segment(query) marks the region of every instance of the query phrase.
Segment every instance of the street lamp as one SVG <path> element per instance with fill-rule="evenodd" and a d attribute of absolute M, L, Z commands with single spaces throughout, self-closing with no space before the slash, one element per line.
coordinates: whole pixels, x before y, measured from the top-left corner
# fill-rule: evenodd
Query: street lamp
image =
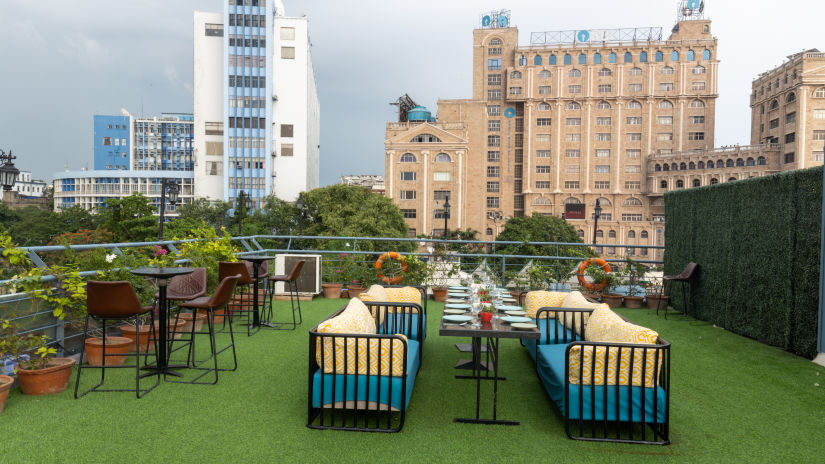
<path fill-rule="evenodd" d="M 236 208 L 238 208 L 239 215 L 238 230 L 238 236 L 242 235 L 242 222 L 245 215 L 252 207 L 252 203 L 250 195 L 246 193 L 243 190 L 239 192 L 236 203 Z"/>
<path fill-rule="evenodd" d="M 598 221 L 601 215 L 602 209 L 600 205 L 600 201 L 598 198 L 596 201 L 594 212 L 594 216 L 595 220 L 594 225 L 593 240 L 594 246 L 596 243 L 597 234 L 598 226 Z"/>
<path fill-rule="evenodd" d="M 161 181 L 161 201 L 160 208 L 159 231 L 159 240 L 163 240 L 165 217 L 167 194 L 168 196 L 169 205 L 173 205 L 177 203 L 179 194 L 179 189 L 177 180 L 164 178 Z"/>
<path fill-rule="evenodd" d="M 448 221 L 450 214 L 450 210 L 449 197 L 448 195 L 445 199 L 443 206 L 444 220 L 444 229 L 443 236 L 446 240 L 447 236 L 448 225 Z"/>
<path fill-rule="evenodd" d="M 19 170 L 14 166 L 13 161 L 17 157 L 12 155 L 12 150 L 7 155 L 4 150 L 0 150 L 0 161 L 4 162 L 0 168 L 0 184 L 2 184 L 4 191 L 11 191 L 14 184 L 19 173 Z"/>
<path fill-rule="evenodd" d="M 303 232 L 302 231 L 302 227 L 304 211 L 305 206 L 303 200 L 303 196 L 300 192 L 296 203 L 296 207 L 298 211 L 299 231 L 299 236 L 301 236 Z"/>

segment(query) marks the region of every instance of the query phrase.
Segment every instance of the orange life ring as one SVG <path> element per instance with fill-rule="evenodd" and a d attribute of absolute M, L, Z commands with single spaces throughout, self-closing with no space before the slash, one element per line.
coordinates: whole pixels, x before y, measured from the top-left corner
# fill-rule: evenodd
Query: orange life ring
<path fill-rule="evenodd" d="M 387 259 L 395 259 L 400 261 L 401 265 L 401 272 L 407 272 L 407 265 L 405 257 L 396 252 L 386 252 L 379 257 L 375 264 L 375 268 L 379 271 L 377 276 L 380 280 L 392 285 L 400 283 L 403 279 L 401 275 L 390 277 L 383 275 L 380 270 Z"/>
<path fill-rule="evenodd" d="M 598 291 L 602 289 L 606 286 L 607 282 L 606 280 L 599 283 L 589 282 L 585 279 L 585 271 L 590 265 L 594 263 L 602 268 L 606 272 L 608 273 L 612 271 L 609 264 L 603 258 L 590 258 L 580 263 L 577 269 L 577 278 L 580 285 L 581 285 L 589 291 Z"/>

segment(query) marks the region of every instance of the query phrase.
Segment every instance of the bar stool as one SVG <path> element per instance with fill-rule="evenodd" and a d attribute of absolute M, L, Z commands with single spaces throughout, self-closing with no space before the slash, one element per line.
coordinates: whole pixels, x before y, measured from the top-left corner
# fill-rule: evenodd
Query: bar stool
<path fill-rule="evenodd" d="M 298 324 L 302 324 L 302 316 L 298 291 L 297 280 L 306 261 L 302 260 L 296 263 L 287 275 L 273 275 L 268 277 L 268 282 L 273 286 L 268 293 L 267 320 L 271 318 L 273 310 L 273 296 L 276 282 L 283 282 L 288 288 L 292 312 L 292 323 L 286 322 L 272 322 L 277 325 L 275 328 L 281 330 L 288 330 L 285 328 L 281 328 L 281 326 L 290 326 L 289 330 L 295 330 Z M 295 317 L 296 304 L 297 299 L 298 322 Z"/>
<path fill-rule="evenodd" d="M 78 398 L 90 392 L 119 392 L 134 391 L 139 399 L 159 384 L 161 375 L 158 370 L 155 384 L 145 389 L 140 388 L 140 336 L 135 337 L 135 352 L 131 354 L 114 354 L 106 353 L 106 321 L 126 321 L 133 322 L 138 334 L 141 322 L 140 316 L 148 314 L 150 326 L 149 339 L 153 338 L 154 327 L 153 306 L 142 307 L 137 295 L 128 281 L 115 281 L 111 282 L 95 281 L 87 281 L 87 314 L 85 320 L 81 353 L 81 363 L 78 363 L 74 397 Z M 104 342 L 103 347 L 102 366 L 83 366 L 82 361 L 85 351 L 85 341 L 88 336 L 89 322 L 90 318 L 101 322 Z M 135 368 L 135 389 L 100 389 L 105 379 L 105 372 L 107 368 L 111 369 L 126 368 Z M 81 374 L 84 369 L 100 369 L 101 376 L 98 384 L 78 395 Z M 133 356 L 135 360 L 135 365 L 107 366 L 106 358 L 114 356 Z M 148 356 L 148 342 L 145 354 Z M 157 363 L 157 352 L 155 352 L 156 359 Z M 148 376 L 156 374 L 145 374 Z"/>
<path fill-rule="evenodd" d="M 172 380 L 168 381 L 179 383 L 202 384 L 217 384 L 219 371 L 233 371 L 237 369 L 237 360 L 234 341 L 234 335 L 231 318 L 224 318 L 224 322 L 229 319 L 230 344 L 223 347 L 218 350 L 216 346 L 215 332 L 213 323 L 216 310 L 226 307 L 231 300 L 237 284 L 242 275 L 237 275 L 224 277 L 215 291 L 211 296 L 204 296 L 180 303 L 178 307 L 189 309 L 195 312 L 199 310 L 205 310 L 209 313 L 206 320 L 208 327 L 208 333 L 210 340 L 211 355 L 200 361 L 196 361 L 194 351 L 190 349 L 191 357 L 191 368 L 205 371 L 190 381 L 179 382 Z M 233 365 L 231 369 L 218 367 L 217 355 L 231 348 L 233 357 Z M 209 373 L 214 370 L 215 378 L 213 382 L 197 382 L 200 378 Z M 213 368 L 199 367 L 211 359 L 215 360 Z M 195 332 L 193 323 L 190 334 L 192 339 L 201 334 Z"/>
<path fill-rule="evenodd" d="M 219 262 L 219 278 L 221 281 L 227 276 L 241 275 L 235 289 L 235 295 L 239 296 L 239 300 L 232 305 L 226 307 L 226 316 L 224 319 L 224 329 L 225 327 L 225 321 L 234 317 L 239 313 L 246 313 L 247 319 L 247 327 L 251 322 L 250 315 L 253 309 L 252 307 L 253 301 L 251 293 L 251 289 L 254 282 L 248 268 L 244 262 Z"/>
<path fill-rule="evenodd" d="M 179 340 L 177 338 L 178 333 L 177 329 L 180 318 L 180 303 L 197 298 L 206 294 L 207 286 L 207 272 L 206 268 L 195 268 L 193 272 L 189 274 L 176 276 L 170 279 L 167 288 L 167 301 L 174 305 L 175 319 L 175 323 L 169 338 L 169 346 L 167 358 L 171 358 L 171 353 L 189 346 L 189 358 L 194 348 L 194 338 Z M 195 324 L 198 312 L 191 312 L 191 324 Z M 178 346 L 172 349 L 172 346 L 175 341 L 179 342 Z"/>
<path fill-rule="evenodd" d="M 662 286 L 663 295 L 669 295 L 672 291 L 673 282 L 679 282 L 681 285 L 684 308 L 684 315 L 687 315 L 693 301 L 692 282 L 693 277 L 699 268 L 698 264 L 694 262 L 690 262 L 679 275 L 667 275 L 663 277 L 663 288 Z M 662 297 L 657 304 L 657 316 L 661 305 Z M 665 318 L 667 319 L 668 304 L 666 301 L 665 306 Z M 687 291 L 684 289 L 687 285 Z M 695 309 L 694 314 L 695 317 Z"/>

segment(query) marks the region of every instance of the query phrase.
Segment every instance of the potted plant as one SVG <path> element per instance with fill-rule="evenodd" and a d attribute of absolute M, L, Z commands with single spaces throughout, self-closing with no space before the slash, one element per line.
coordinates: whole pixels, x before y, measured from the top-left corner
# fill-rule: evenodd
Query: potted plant
<path fill-rule="evenodd" d="M 510 295 L 521 304 L 523 295 L 528 287 L 529 289 L 529 279 L 526 273 L 518 271 L 507 271 L 504 275 L 508 285 L 508 287 L 515 287 L 515 289 L 510 291 Z"/>
<path fill-rule="evenodd" d="M 627 292 L 624 298 L 624 307 L 637 309 L 643 307 L 643 302 L 641 280 L 644 275 L 646 269 L 644 265 L 627 257 L 625 266 L 622 272 L 627 286 Z"/>
<path fill-rule="evenodd" d="M 364 275 L 365 271 L 363 266 L 358 261 L 357 255 L 344 255 L 345 257 L 342 263 L 342 281 L 346 283 L 346 291 L 350 299 L 356 297 L 366 290 L 366 288 L 362 283 L 365 279 Z"/>
<path fill-rule="evenodd" d="M 645 287 L 646 295 L 646 304 L 649 309 L 663 309 L 667 307 L 668 303 L 668 296 L 662 294 L 663 287 L 661 278 L 656 278 L 647 282 Z"/>
<path fill-rule="evenodd" d="M 322 265 L 322 274 L 323 280 L 322 286 L 325 298 L 336 299 L 341 297 L 342 289 L 343 285 L 342 280 L 343 269 L 342 268 L 341 261 L 335 261 L 330 258 L 324 258 Z M 343 259 L 344 255 L 339 253 L 339 260 Z"/>
<path fill-rule="evenodd" d="M 482 306 L 482 310 L 480 314 L 480 318 L 482 323 L 488 323 L 491 321 L 495 308 L 490 304 L 486 304 Z"/>
<path fill-rule="evenodd" d="M 10 355 L 19 362 L 16 370 L 22 393 L 30 395 L 40 395 L 62 393 L 67 387 L 75 360 L 71 358 L 52 357 L 58 350 L 47 346 L 48 336 L 31 334 L 19 335 L 19 327 L 10 320 L 2 320 L 0 324 L 0 352 Z"/>
<path fill-rule="evenodd" d="M 125 355 L 129 353 L 130 349 L 134 344 L 134 340 L 127 337 L 107 336 L 105 339 L 105 347 L 106 355 L 105 360 L 103 354 L 104 338 L 100 337 L 90 337 L 85 339 L 85 352 L 87 361 L 90 366 L 107 366 L 119 366 L 124 364 L 126 356 L 107 356 L 111 354 Z"/>
<path fill-rule="evenodd" d="M 618 279 L 614 273 L 605 271 L 602 267 L 594 263 L 586 268 L 585 273 L 593 279 L 594 284 L 602 283 L 603 287 L 599 290 L 597 286 L 598 295 L 604 303 L 608 304 L 612 308 L 621 306 L 623 297 L 624 296 L 615 294 L 612 291 L 618 283 Z"/>
<path fill-rule="evenodd" d="M 457 266 L 452 261 L 445 246 L 441 244 L 437 244 L 433 247 L 428 267 L 429 267 L 428 284 L 432 290 L 434 300 L 444 302 L 447 298 L 447 287 L 452 279 L 457 275 L 458 271 Z"/>
<path fill-rule="evenodd" d="M 4 409 L 8 396 L 10 390 L 14 383 L 14 378 L 6 375 L 0 375 L 0 413 L 2 413 Z"/>

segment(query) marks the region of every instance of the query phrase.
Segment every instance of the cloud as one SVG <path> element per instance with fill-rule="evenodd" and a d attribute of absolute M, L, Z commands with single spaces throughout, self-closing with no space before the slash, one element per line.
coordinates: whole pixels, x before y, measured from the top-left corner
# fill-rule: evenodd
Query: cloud
<path fill-rule="evenodd" d="M 108 49 L 98 41 L 80 32 L 74 32 L 65 36 L 62 41 L 62 46 L 58 48 L 58 52 L 68 58 L 86 62 L 94 62 L 104 60 L 108 54 Z"/>
<path fill-rule="evenodd" d="M 169 83 L 174 87 L 181 87 L 189 93 L 193 93 L 193 87 L 191 82 L 186 81 L 181 78 L 177 69 L 175 66 L 168 64 L 164 68 L 164 75 Z"/>

